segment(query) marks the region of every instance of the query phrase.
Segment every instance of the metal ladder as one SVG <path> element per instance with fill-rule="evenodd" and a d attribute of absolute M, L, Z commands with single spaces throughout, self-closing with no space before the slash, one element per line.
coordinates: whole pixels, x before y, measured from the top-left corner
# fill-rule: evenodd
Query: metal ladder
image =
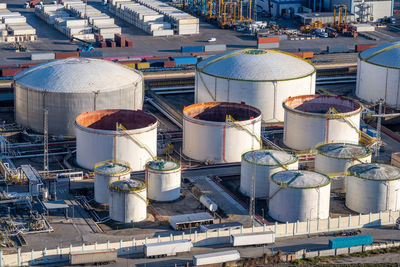
<path fill-rule="evenodd" d="M 137 138 L 132 135 L 129 134 L 128 131 L 122 124 L 118 123 L 117 122 L 117 127 L 116 127 L 118 131 L 122 131 L 124 134 L 130 138 L 137 144 L 142 148 L 145 149 L 152 158 L 153 159 L 157 158 L 156 157 L 149 147 L 144 144 L 137 139 Z"/>

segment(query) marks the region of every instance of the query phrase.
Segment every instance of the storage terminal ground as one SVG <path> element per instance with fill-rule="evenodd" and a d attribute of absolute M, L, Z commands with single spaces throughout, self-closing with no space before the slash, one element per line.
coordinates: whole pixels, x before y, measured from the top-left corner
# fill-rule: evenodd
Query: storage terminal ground
<path fill-rule="evenodd" d="M 87 1 L 89 5 L 112 17 L 126 38 L 133 41 L 133 47 L 95 48 L 105 58 L 141 58 L 144 64 L 149 56 L 169 61 L 174 58 L 194 56 L 189 52 L 183 54 L 180 47 L 209 45 L 209 38 L 216 38 L 216 44 L 225 44 L 229 54 L 215 59 L 206 59 L 218 53 L 194 55 L 203 62 L 198 65 L 138 70 L 97 58 L 67 58 L 57 62 L 31 61 L 31 54 L 75 52 L 80 46 L 35 15 L 34 9 L 23 9 L 24 1 L 4 1 L 11 12 L 20 12 L 36 31 L 37 41 L 24 43 L 26 51 L 17 52 L 10 43 L 0 43 L 0 64 L 2 69 L 19 68 L 24 64 L 37 64 L 18 74 L 4 75 L 0 83 L 1 170 L 0 221 L 2 253 L 1 266 L 24 264 L 51 264 L 65 266 L 80 260 L 94 265 L 93 253 L 117 261 L 106 266 L 190 266 L 197 262 L 192 256 L 219 251 L 229 261 L 229 250 L 237 250 L 242 259 L 255 258 L 280 251 L 292 259 L 306 257 L 307 252 L 328 251 L 338 254 L 340 249 L 327 244 L 330 239 L 347 235 L 371 235 L 375 244 L 400 242 L 400 232 L 395 223 L 400 214 L 400 165 L 399 105 L 397 99 L 400 82 L 398 59 L 400 33 L 380 26 L 373 34 L 376 40 L 363 36 L 279 41 L 280 52 L 257 49 L 256 38 L 247 33 L 220 28 L 200 18 L 200 33 L 187 36 L 154 37 L 114 15 L 99 1 Z M 275 240 L 260 246 L 235 246 L 233 240 L 242 236 L 248 243 L 256 231 Z M 181 243 L 166 243 L 164 253 L 154 252 L 144 244 L 150 239 L 156 248 L 170 238 Z M 290 52 L 314 51 L 309 61 L 291 55 Z M 359 71 L 357 45 L 369 45 L 367 50 L 361 53 L 363 72 Z M 348 47 L 347 53 L 328 53 L 327 46 Z M 282 25 L 299 28 L 300 24 L 288 19 L 278 19 Z M 372 75 L 375 89 L 361 83 Z M 324 153 L 314 150 L 322 144 L 330 146 Z M 261 148 L 266 149 L 255 155 L 242 153 Z M 107 242 L 117 245 L 115 250 L 102 247 Z M 400 262 L 397 254 L 384 262 Z M 118 247 L 120 240 L 137 244 Z M 360 251 L 371 244 L 358 242 Z M 50 254 L 58 247 L 63 256 Z M 356 164 L 357 172 L 347 168 Z M 93 245 L 96 251 L 84 250 Z M 182 253 L 175 254 L 174 249 L 182 249 Z M 81 66 L 93 66 L 90 71 Z"/>

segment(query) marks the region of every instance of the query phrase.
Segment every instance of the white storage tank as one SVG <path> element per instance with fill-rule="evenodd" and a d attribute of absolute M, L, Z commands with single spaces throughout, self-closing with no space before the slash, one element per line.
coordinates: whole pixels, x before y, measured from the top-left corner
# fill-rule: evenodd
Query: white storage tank
<path fill-rule="evenodd" d="M 273 173 L 287 169 L 294 170 L 298 170 L 298 159 L 295 154 L 284 151 L 266 149 L 264 150 L 256 150 L 247 152 L 242 155 L 240 183 L 240 189 L 241 193 L 249 197 L 250 197 L 251 193 L 252 179 L 253 171 L 254 169 L 255 183 L 255 197 L 260 198 L 269 197 L 269 178 Z"/>
<path fill-rule="evenodd" d="M 244 49 L 242 50 L 232 51 L 220 54 L 202 61 L 197 64 L 195 80 L 195 103 L 215 101 L 236 102 L 244 102 L 259 109 L 262 113 L 264 122 L 270 122 L 283 121 L 284 117 L 284 111 L 281 104 L 287 97 L 315 93 L 316 71 L 315 67 L 307 61 L 294 55 L 280 51 L 264 49 Z"/>
<path fill-rule="evenodd" d="M 399 58 L 400 54 L 400 42 L 395 42 L 393 43 L 387 43 L 371 48 L 360 53 L 358 59 L 356 96 L 364 100 L 370 102 L 374 102 L 383 99 L 386 105 L 396 108 L 400 108 L 400 62 Z"/>
<path fill-rule="evenodd" d="M 277 221 L 286 222 L 291 222 L 321 219 L 325 219 L 329 217 L 330 199 L 330 187 L 331 179 L 327 176 L 323 174 L 315 172 L 303 170 L 289 170 L 275 173 L 270 178 L 270 184 L 269 215 Z"/>
<path fill-rule="evenodd" d="M 210 102 L 194 104 L 184 108 L 183 113 L 183 153 L 190 158 L 200 161 L 207 161 L 215 163 L 230 162 L 240 162 L 242 154 L 247 151 L 261 148 L 261 112 L 256 108 L 244 104 L 221 102 Z"/>
<path fill-rule="evenodd" d="M 371 163 L 371 151 L 370 149 L 360 145 L 348 143 L 326 143 L 317 146 L 316 149 L 317 153 L 315 157 L 315 171 L 323 173 L 331 177 L 332 181 L 331 186 L 331 191 L 340 192 L 344 193 L 346 189 L 345 179 L 347 170 L 350 166 L 361 163 Z"/>
<path fill-rule="evenodd" d="M 75 136 L 74 125 L 75 118 L 84 111 L 119 108 L 120 109 L 142 109 L 143 103 L 143 75 L 139 72 L 119 64 L 104 60 L 87 58 L 67 58 L 48 62 L 32 67 L 20 73 L 15 76 L 15 121 L 22 126 L 38 132 L 43 132 L 43 120 L 44 108 L 48 108 L 48 128 L 49 134 Z"/>
<path fill-rule="evenodd" d="M 171 161 L 161 160 L 154 160 L 147 163 L 146 168 L 147 190 L 148 198 L 152 200 L 159 201 L 172 201 L 177 199 L 180 197 L 181 183 L 181 167 L 179 163 Z"/>
<path fill-rule="evenodd" d="M 99 163 L 94 166 L 94 172 L 95 176 L 94 183 L 94 197 L 96 202 L 102 204 L 109 204 L 109 184 L 114 181 L 118 180 L 122 180 L 129 179 L 130 177 L 131 170 L 128 164 L 120 162 L 116 162 L 112 160 L 108 160 Z"/>
<path fill-rule="evenodd" d="M 285 100 L 283 106 L 285 110 L 284 131 L 284 144 L 290 148 L 298 150 L 307 150 L 314 149 L 316 145 L 325 142 L 348 142 L 358 144 L 360 136 L 359 126 L 360 124 L 360 114 L 363 108 L 362 104 L 347 97 L 338 96 L 316 95 L 302 95 L 304 96 L 291 97 Z"/>
<path fill-rule="evenodd" d="M 144 170 L 146 163 L 157 155 L 157 131 L 158 123 L 157 118 L 153 115 L 140 110 L 116 110 L 101 110 L 89 112 L 84 112 L 77 117 L 75 122 L 76 132 L 76 141 L 77 149 L 76 156 L 77 164 L 82 167 L 91 170 L 93 169 L 95 164 L 99 162 L 111 159 L 118 161 L 123 161 L 128 163 L 132 171 L 137 171 Z M 119 125 L 118 131 L 117 124 Z"/>
<path fill-rule="evenodd" d="M 352 210 L 361 213 L 375 213 L 381 211 L 391 210 L 393 211 L 400 210 L 400 168 L 390 165 L 375 163 L 364 163 L 351 166 L 348 170 L 349 174 L 346 178 L 346 191 L 346 206 Z"/>
<path fill-rule="evenodd" d="M 145 220 L 147 216 L 147 207 L 146 186 L 144 182 L 140 180 L 131 179 L 133 180 L 120 180 L 112 182 L 109 186 L 110 193 L 109 214 L 110 218 L 113 220 L 126 223 L 139 222 Z"/>

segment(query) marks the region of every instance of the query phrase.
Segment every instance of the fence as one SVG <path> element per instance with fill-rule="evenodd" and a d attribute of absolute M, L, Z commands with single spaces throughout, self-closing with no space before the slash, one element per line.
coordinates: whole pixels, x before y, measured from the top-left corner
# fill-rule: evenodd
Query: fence
<path fill-rule="evenodd" d="M 368 214 L 353 216 L 323 219 L 303 222 L 287 223 L 276 223 L 272 225 L 255 226 L 248 228 L 220 228 L 210 232 L 200 233 L 196 232 L 189 234 L 182 233 L 178 235 L 160 236 L 138 240 L 133 239 L 129 241 L 109 242 L 98 244 L 83 244 L 79 246 L 72 246 L 61 248 L 52 249 L 40 251 L 22 252 L 19 248 L 16 254 L 3 255 L 2 251 L 0 251 L 0 267 L 5 266 L 11 266 L 34 265 L 67 261 L 69 260 L 68 255 L 71 252 L 112 248 L 118 250 L 118 256 L 143 252 L 143 245 L 147 243 L 163 242 L 188 238 L 193 241 L 194 246 L 205 246 L 219 244 L 229 243 L 229 236 L 233 234 L 238 234 L 268 231 L 274 231 L 277 238 L 282 237 L 310 234 L 344 230 L 393 224 L 400 215 L 400 211 L 388 211 L 386 212 L 372 213 Z"/>

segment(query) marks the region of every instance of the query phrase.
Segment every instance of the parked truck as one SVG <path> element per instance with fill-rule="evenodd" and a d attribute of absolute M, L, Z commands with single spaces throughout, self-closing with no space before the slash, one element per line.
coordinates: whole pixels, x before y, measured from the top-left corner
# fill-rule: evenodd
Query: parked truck
<path fill-rule="evenodd" d="M 256 233 L 240 234 L 235 234 L 230 236 L 230 243 L 231 243 L 233 247 L 240 246 L 262 245 L 263 245 L 275 243 L 275 233 L 271 231 L 267 231 L 265 232 Z"/>
<path fill-rule="evenodd" d="M 70 264 L 73 265 L 96 264 L 105 263 L 116 262 L 117 258 L 117 251 L 114 249 L 105 249 L 101 250 L 81 251 L 76 252 L 72 252 L 69 254 L 70 260 Z"/>
<path fill-rule="evenodd" d="M 228 251 L 223 251 L 219 252 L 196 255 L 193 256 L 193 264 L 194 266 L 198 266 L 205 265 L 222 263 L 240 260 L 240 255 L 239 251 L 235 250 L 232 250 Z"/>
<path fill-rule="evenodd" d="M 191 240 L 187 239 L 172 241 L 145 244 L 144 247 L 144 253 L 146 257 L 156 257 L 173 256 L 180 252 L 190 252 L 191 249 L 193 245 L 192 244 Z"/>

